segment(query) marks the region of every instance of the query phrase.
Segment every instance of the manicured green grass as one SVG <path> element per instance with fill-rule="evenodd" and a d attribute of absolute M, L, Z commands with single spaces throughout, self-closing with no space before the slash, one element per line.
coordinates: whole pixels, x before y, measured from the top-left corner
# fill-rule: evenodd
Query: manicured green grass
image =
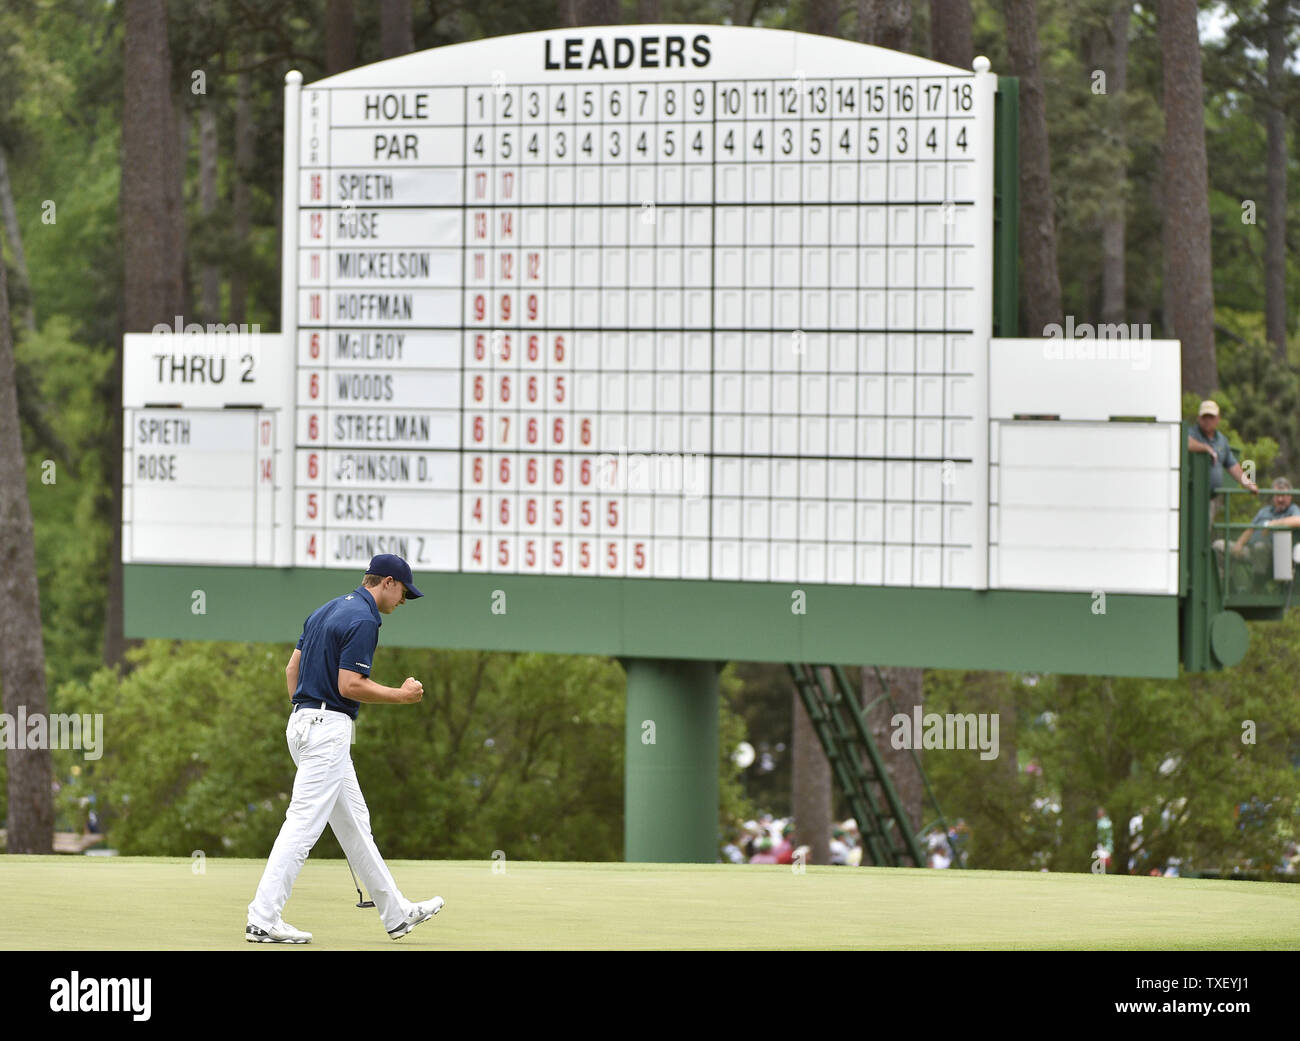
<path fill-rule="evenodd" d="M 442 913 L 397 943 L 388 939 L 374 910 L 359 910 L 345 861 L 308 860 L 284 914 L 288 922 L 315 935 L 307 948 L 243 943 L 246 909 L 265 862 L 209 858 L 199 875 L 187 859 L 2 856 L 0 860 L 0 949 L 243 949 L 253 950 L 642 948 L 1203 949 L 1300 948 L 1300 885 L 1065 874 L 887 869 L 809 868 L 801 875 L 786 867 L 504 862 L 496 873 L 491 862 L 395 861 L 389 866 L 410 900 L 442 895 L 447 903 Z"/>

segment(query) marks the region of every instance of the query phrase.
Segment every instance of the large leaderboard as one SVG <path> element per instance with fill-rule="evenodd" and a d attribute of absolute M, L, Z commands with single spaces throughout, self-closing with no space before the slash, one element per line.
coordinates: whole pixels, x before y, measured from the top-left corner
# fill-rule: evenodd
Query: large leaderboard
<path fill-rule="evenodd" d="M 123 549 L 128 636 L 292 640 L 305 608 L 333 594 L 379 551 L 402 554 L 438 593 L 384 631 L 389 643 L 613 654 L 629 659 L 814 661 L 1164 675 L 1178 671 L 1180 448 L 1177 343 L 993 339 L 994 273 L 1015 273 L 1014 80 L 1003 91 L 983 58 L 970 71 L 875 47 L 786 31 L 692 25 L 591 27 L 497 38 L 405 55 L 308 84 L 286 77 L 281 331 L 164 329 L 126 337 Z M 1003 333 L 1015 302 L 999 305 Z"/>
<path fill-rule="evenodd" d="M 993 76 L 821 37 L 710 26 L 536 34 L 455 47 L 367 67 L 303 87 L 299 102 L 293 556 L 296 566 L 354 567 L 381 550 L 401 553 L 419 570 L 756 581 L 980 587 L 986 583 L 984 358 L 991 329 Z"/>

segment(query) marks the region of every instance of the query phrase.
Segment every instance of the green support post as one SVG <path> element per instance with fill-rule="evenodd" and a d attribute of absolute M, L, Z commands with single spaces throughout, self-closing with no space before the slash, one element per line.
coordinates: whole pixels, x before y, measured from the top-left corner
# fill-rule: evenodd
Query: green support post
<path fill-rule="evenodd" d="M 625 739 L 625 862 L 713 863 L 718 859 L 719 741 L 718 723 L 720 663 L 706 661 L 629 658 L 621 659 L 627 676 Z"/>

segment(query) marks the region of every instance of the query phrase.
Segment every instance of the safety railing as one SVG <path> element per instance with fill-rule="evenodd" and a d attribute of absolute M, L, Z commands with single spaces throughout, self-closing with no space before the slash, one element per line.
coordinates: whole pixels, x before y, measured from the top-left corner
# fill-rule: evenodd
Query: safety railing
<path fill-rule="evenodd" d="M 1214 556 L 1225 608 L 1284 609 L 1290 606 L 1294 582 L 1295 563 L 1294 556 L 1296 536 L 1300 535 L 1300 527 L 1255 525 L 1249 520 L 1232 520 L 1233 506 L 1245 497 L 1250 500 L 1250 518 L 1276 494 L 1269 488 L 1260 488 L 1258 494 L 1241 487 L 1222 487 L 1210 493 L 1211 513 L 1209 551 Z M 1239 550 L 1238 545 L 1244 532 L 1262 532 L 1262 537 L 1248 537 Z M 1236 510 L 1239 516 L 1246 511 Z"/>

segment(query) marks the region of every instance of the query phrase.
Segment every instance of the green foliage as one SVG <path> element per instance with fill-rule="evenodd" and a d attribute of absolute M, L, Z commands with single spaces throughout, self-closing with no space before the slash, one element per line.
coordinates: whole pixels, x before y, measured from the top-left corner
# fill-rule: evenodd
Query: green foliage
<path fill-rule="evenodd" d="M 971 828 L 970 867 L 1088 871 L 1097 841 L 1097 808 L 1103 808 L 1114 825 L 1117 847 L 1112 870 L 1130 870 L 1121 851 L 1125 823 L 1140 813 L 1143 826 L 1131 839 L 1132 871 L 1143 874 L 1179 857 L 1185 871 L 1277 867 L 1287 842 L 1297 840 L 1297 752 L 1300 748 L 1300 707 L 1293 695 L 1293 677 L 1300 666 L 1300 620 L 1293 612 L 1283 623 L 1252 624 L 1249 658 L 1233 670 L 1172 681 L 1055 676 L 1036 678 L 1032 686 L 1013 675 L 935 672 L 927 674 L 927 711 L 1001 711 L 1001 758 L 988 763 L 961 751 L 927 753 L 924 762 L 949 821 L 962 816 Z"/>
<path fill-rule="evenodd" d="M 36 4 L 35 20 L 13 27 L 12 52 L 22 56 L 20 68 L 41 69 L 43 74 L 18 83 L 13 109 L 0 108 L 0 120 L 9 119 L 10 171 L 38 320 L 51 316 L 65 316 L 73 336 L 104 351 L 112 349 L 120 336 L 121 246 L 119 220 L 121 69 L 121 38 L 111 7 L 85 2 L 69 4 Z"/>
<path fill-rule="evenodd" d="M 1031 729 L 1033 688 L 1015 674 L 928 670 L 925 674 L 925 711 L 939 713 L 999 713 L 999 758 L 987 761 L 967 751 L 929 751 L 922 753 L 922 763 L 949 826 L 963 820 L 968 829 L 965 847 L 971 868 L 1022 870 L 1038 866 L 1034 854 L 1053 846 L 1056 822 L 1041 800 L 1033 774 L 1024 772 L 1029 759 L 1018 746 Z"/>
<path fill-rule="evenodd" d="M 1223 36 L 1203 46 L 1203 70 L 1206 86 L 1206 140 L 1209 165 L 1216 307 L 1262 312 L 1263 300 L 1267 180 L 1265 114 L 1271 102 L 1267 82 L 1267 9 L 1272 8 L 1286 20 L 1287 53 L 1294 54 L 1300 26 L 1300 14 L 1293 4 L 1273 5 L 1254 0 L 1234 0 L 1226 5 Z M 1294 136 L 1300 89 L 1293 62 L 1284 75 L 1281 96 L 1274 100 L 1289 117 L 1288 133 Z M 1293 146 L 1288 148 L 1288 227 L 1300 219 L 1300 202 L 1294 189 L 1300 169 Z M 1287 250 L 1287 284 L 1293 286 L 1299 273 L 1293 250 Z M 1290 292 L 1288 326 L 1297 304 L 1294 291 Z"/>
<path fill-rule="evenodd" d="M 86 591 L 104 586 L 110 533 L 99 512 L 107 473 L 105 415 L 97 405 L 97 388 L 108 375 L 113 357 L 74 341 L 66 318 L 54 317 L 37 333 L 25 336 L 17 346 L 17 358 L 36 375 L 46 418 L 68 456 L 58 459 L 24 432 L 28 456 L 28 492 L 34 521 L 37 568 L 49 689 L 54 690 L 65 680 L 88 677 L 100 661 L 103 603 Z"/>
<path fill-rule="evenodd" d="M 785 665 L 765 663 L 746 663 L 733 667 L 739 680 L 732 694 L 724 693 L 732 709 L 742 717 L 756 752 L 756 760 L 740 775 L 745 793 L 753 808 L 739 819 L 746 820 L 760 812 L 770 812 L 775 816 L 787 816 L 792 812 L 791 795 L 792 773 L 791 769 L 794 686 Z"/>
<path fill-rule="evenodd" d="M 1220 337 L 1219 372 L 1226 399 L 1231 401 L 1233 426 L 1239 433 L 1247 457 L 1258 460 L 1258 473 L 1265 479 L 1272 475 L 1294 477 L 1289 473 L 1300 461 L 1300 372 L 1292 364 L 1280 362 L 1264 338 L 1262 316 L 1252 312 L 1243 314 L 1219 308 L 1218 315 L 1226 335 Z"/>
<path fill-rule="evenodd" d="M 737 746 L 748 738 L 748 726 L 744 717 L 731 708 L 741 696 L 744 685 L 737 663 L 729 663 L 720 674 L 719 724 L 719 836 L 730 837 L 735 822 L 744 820 L 754 815 L 755 808 L 746 790 L 745 772 L 734 763 L 732 757 Z"/>
<path fill-rule="evenodd" d="M 417 706 L 363 706 L 352 756 L 380 846 L 388 857 L 486 859 L 499 848 L 511 859 L 619 860 L 623 843 L 624 677 L 618 665 L 606 658 L 395 649 L 380 653 L 375 679 L 396 686 L 407 674 L 423 678 L 426 698 Z M 150 641 L 131 653 L 132 670 L 126 677 L 102 668 L 86 682 L 71 682 L 59 691 L 60 711 L 104 713 L 105 750 L 101 760 L 82 764 L 76 753 L 61 754 L 62 804 L 68 819 L 80 819 L 81 801 L 93 792 L 111 844 L 125 854 L 186 855 L 199 848 L 211 855 L 266 856 L 284 818 L 295 772 L 282 732 L 288 708 L 284 668 L 292 649 L 283 646 Z M 720 722 L 720 824 L 747 812 L 729 753 L 744 736 L 743 723 L 723 706 Z M 341 856 L 332 834 L 324 836 L 317 855 Z M 723 687 L 734 687 L 735 678 L 724 673 Z"/>
<path fill-rule="evenodd" d="M 283 738 L 269 722 L 275 690 L 284 691 L 283 667 L 288 655 L 282 649 L 259 645 L 251 655 L 242 647 L 217 643 L 176 644 L 153 640 L 129 654 L 134 669 L 125 678 L 109 668 L 96 671 L 87 682 L 70 682 L 57 691 L 60 711 L 103 714 L 104 751 L 101 760 L 84 763 L 79 777 L 65 782 L 61 795 L 66 808 L 93 794 L 111 843 L 122 851 L 184 856 L 199 848 L 210 854 L 226 851 L 246 855 L 270 846 L 282 817 L 294 776 Z M 71 769 L 59 769 L 58 776 L 67 779 Z"/>
<path fill-rule="evenodd" d="M 413 709 L 368 706 L 361 711 L 355 760 L 388 852 L 399 857 L 489 858 L 493 849 L 503 849 L 511 859 L 607 860 L 619 857 L 622 843 L 623 684 L 621 670 L 607 659 L 394 650 L 378 657 L 387 682 L 397 686 L 406 674 L 425 679 L 426 699 Z M 368 793 L 383 790 L 386 803 Z"/>

